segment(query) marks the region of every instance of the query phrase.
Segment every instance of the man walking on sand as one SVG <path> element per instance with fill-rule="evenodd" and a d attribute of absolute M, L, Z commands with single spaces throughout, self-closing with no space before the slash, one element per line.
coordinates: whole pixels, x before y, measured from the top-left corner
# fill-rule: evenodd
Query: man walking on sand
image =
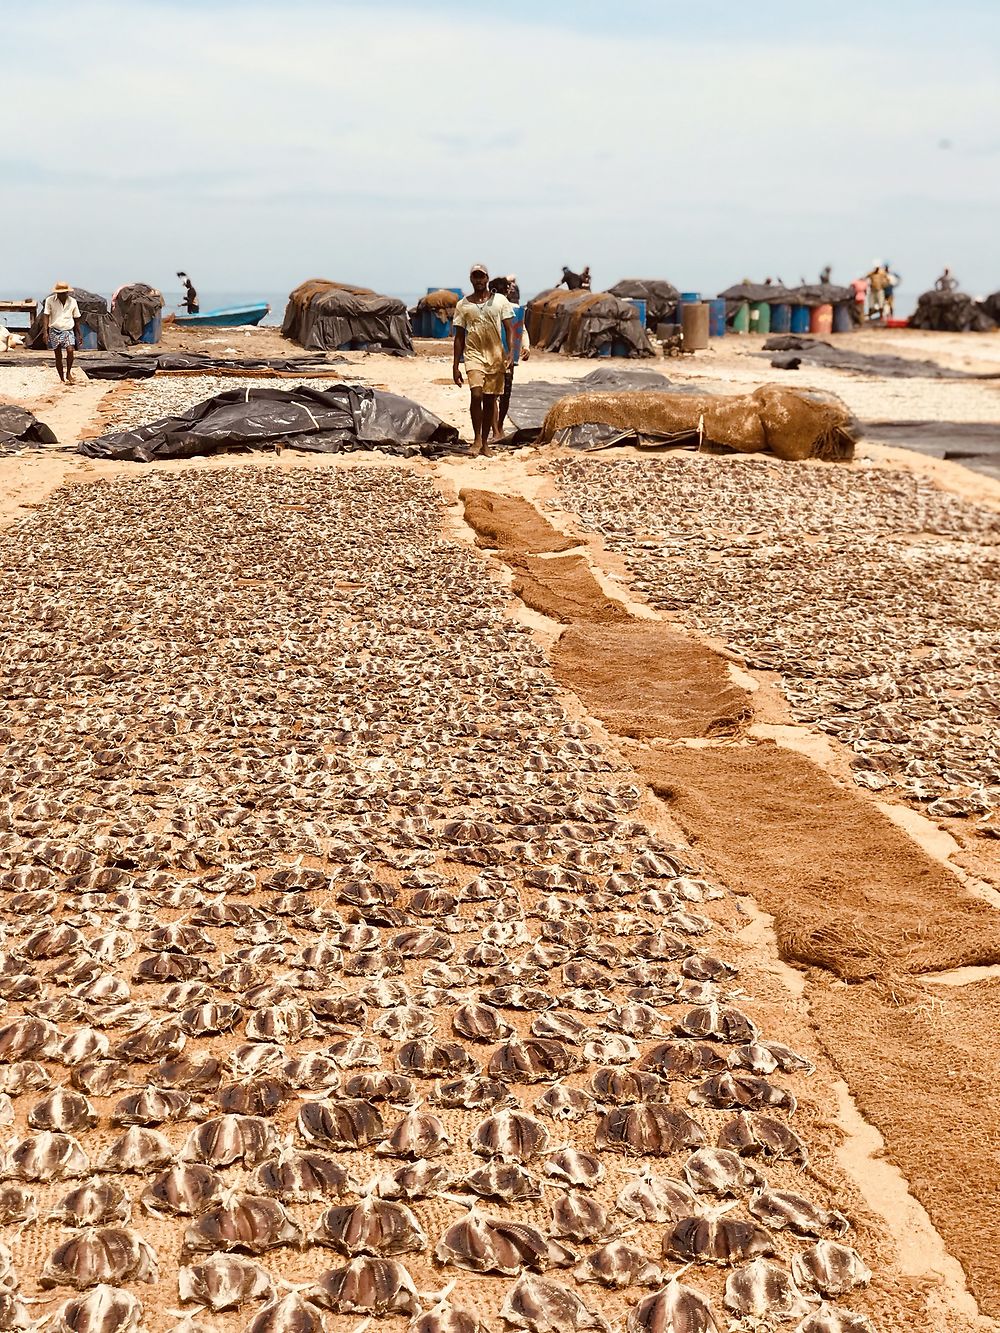
<path fill-rule="evenodd" d="M 513 350 L 504 351 L 503 333 L 506 333 L 507 349 L 514 348 L 514 310 L 506 296 L 490 292 L 488 271 L 485 265 L 476 263 L 469 270 L 474 292 L 457 303 L 454 316 L 453 380 L 458 387 L 464 384 L 459 362 L 464 354 L 470 393 L 470 408 L 474 437 L 472 455 L 490 454 L 488 443 L 493 424 L 496 399 L 504 392 L 505 371 L 513 365 Z"/>
<path fill-rule="evenodd" d="M 81 347 L 82 339 L 80 328 L 81 312 L 69 283 L 60 281 L 54 284 L 53 292 L 45 299 L 43 310 L 42 331 L 43 341 L 54 351 L 57 370 L 60 380 L 70 384 L 74 383 L 72 372 L 75 348 Z M 66 367 L 64 372 L 63 351 L 66 355 Z"/>

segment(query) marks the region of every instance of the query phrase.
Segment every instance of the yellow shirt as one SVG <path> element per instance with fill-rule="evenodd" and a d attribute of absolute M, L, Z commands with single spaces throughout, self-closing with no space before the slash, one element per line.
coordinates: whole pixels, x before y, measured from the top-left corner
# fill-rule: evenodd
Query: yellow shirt
<path fill-rule="evenodd" d="M 456 306 L 453 322 L 454 327 L 464 329 L 466 337 L 464 355 L 467 368 L 481 369 L 489 375 L 504 371 L 505 361 L 502 338 L 503 321 L 514 318 L 514 309 L 508 299 L 498 293 L 491 293 L 487 300 L 480 304 L 463 297 Z"/>

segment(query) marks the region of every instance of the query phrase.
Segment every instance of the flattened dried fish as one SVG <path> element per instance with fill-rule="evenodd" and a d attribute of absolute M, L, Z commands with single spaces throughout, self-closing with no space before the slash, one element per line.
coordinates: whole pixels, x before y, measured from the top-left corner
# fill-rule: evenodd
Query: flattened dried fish
<path fill-rule="evenodd" d="M 595 1329 L 602 1333 L 610 1333 L 610 1325 L 602 1316 L 588 1308 L 570 1289 L 550 1279 L 524 1274 L 508 1292 L 500 1312 L 505 1322 L 515 1327 L 527 1329 L 531 1333 L 575 1333 L 579 1330 Z"/>
<path fill-rule="evenodd" d="M 340 1314 L 365 1314 L 378 1316 L 396 1313 L 415 1314 L 419 1309 L 418 1295 L 412 1278 L 403 1265 L 394 1260 L 376 1257 L 364 1256 L 352 1260 L 345 1266 L 329 1270 L 319 1276 L 314 1287 L 309 1289 L 310 1299 L 319 1307 Z"/>
<path fill-rule="evenodd" d="M 601 1118 L 595 1136 L 596 1148 L 642 1155 L 669 1155 L 683 1148 L 696 1148 L 703 1145 L 705 1137 L 702 1127 L 688 1114 L 662 1103 L 654 1102 L 615 1107 Z"/>
<path fill-rule="evenodd" d="M 595 1282 L 612 1289 L 623 1289 L 631 1285 L 656 1286 L 664 1281 L 663 1269 L 642 1251 L 623 1240 L 612 1240 L 592 1253 L 574 1269 L 574 1276 L 581 1282 Z"/>
<path fill-rule="evenodd" d="M 775 1189 L 764 1189 L 750 1200 L 748 1208 L 752 1215 L 773 1230 L 789 1230 L 798 1235 L 820 1237 L 826 1232 L 831 1232 L 835 1236 L 842 1236 L 849 1228 L 849 1222 L 843 1214 L 834 1210 L 828 1211 L 800 1195 L 790 1191 Z"/>
<path fill-rule="evenodd" d="M 157 1259 L 152 1247 L 136 1232 L 122 1227 L 84 1228 L 58 1246 L 46 1261 L 39 1278 L 39 1284 L 44 1288 L 61 1285 L 81 1289 L 104 1283 L 115 1285 L 125 1282 L 141 1282 L 152 1283 L 157 1280 Z"/>
<path fill-rule="evenodd" d="M 187 1252 L 210 1251 L 242 1251 L 253 1255 L 281 1246 L 296 1246 L 302 1243 L 303 1233 L 276 1199 L 235 1190 L 227 1190 L 197 1215 L 184 1234 L 184 1247 Z"/>
<path fill-rule="evenodd" d="M 703 1262 L 729 1265 L 762 1256 L 773 1255 L 775 1251 L 773 1238 L 756 1223 L 724 1217 L 687 1217 L 679 1220 L 668 1229 L 663 1238 L 662 1249 L 664 1256 L 684 1262 Z"/>
<path fill-rule="evenodd" d="M 821 1239 L 804 1251 L 794 1254 L 792 1262 L 792 1273 L 798 1286 L 808 1291 L 814 1291 L 824 1297 L 835 1297 L 860 1287 L 867 1286 L 873 1275 L 856 1250 L 833 1241 Z"/>
<path fill-rule="evenodd" d="M 629 1314 L 627 1322 L 627 1333 L 719 1333 L 719 1327 L 713 1315 L 708 1301 L 702 1294 L 672 1279 L 666 1286 L 640 1301 Z"/>
<path fill-rule="evenodd" d="M 783 1322 L 800 1318 L 809 1312 L 809 1305 L 795 1286 L 791 1273 L 780 1265 L 763 1258 L 758 1258 L 727 1276 L 723 1300 L 726 1308 L 743 1319 L 758 1321 L 773 1320 Z"/>
<path fill-rule="evenodd" d="M 178 1272 L 178 1288 L 180 1301 L 185 1304 L 192 1303 L 216 1312 L 231 1309 L 238 1309 L 248 1303 L 274 1299 L 274 1288 L 271 1278 L 260 1266 L 236 1254 L 214 1254 L 201 1263 L 180 1268 Z"/>
<path fill-rule="evenodd" d="M 204 1164 L 187 1162 L 177 1164 L 163 1171 L 154 1179 L 141 1196 L 142 1207 L 149 1213 L 160 1216 L 195 1216 L 218 1199 L 223 1189 L 223 1178 L 212 1168 Z"/>
<path fill-rule="evenodd" d="M 415 1215 L 406 1205 L 367 1194 L 358 1204 L 335 1205 L 322 1214 L 312 1234 L 314 1243 L 329 1246 L 347 1255 L 372 1254 L 378 1256 L 390 1256 L 426 1249 L 427 1239 Z"/>

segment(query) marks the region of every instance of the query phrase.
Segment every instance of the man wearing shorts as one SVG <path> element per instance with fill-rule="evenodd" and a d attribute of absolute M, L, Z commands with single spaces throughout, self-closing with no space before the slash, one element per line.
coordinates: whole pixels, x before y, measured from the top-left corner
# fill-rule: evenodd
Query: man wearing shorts
<path fill-rule="evenodd" d="M 65 282 L 56 282 L 52 293 L 44 301 L 42 331 L 43 339 L 47 346 L 54 351 L 56 366 L 61 381 L 73 383 L 72 369 L 75 349 L 81 345 L 82 339 L 80 329 L 81 311 L 69 284 Z M 65 371 L 63 359 L 64 350 L 66 358 Z"/>
<path fill-rule="evenodd" d="M 508 350 L 514 348 L 514 310 L 505 295 L 489 292 L 489 277 L 485 264 L 474 264 L 470 270 L 473 293 L 459 301 L 454 316 L 453 380 L 459 387 L 464 383 L 459 363 L 464 354 L 471 399 L 470 408 L 474 437 L 472 455 L 489 454 L 488 443 L 493 424 L 496 399 L 504 393 L 505 372 L 513 365 L 513 350 L 504 351 L 503 333 L 506 333 Z"/>

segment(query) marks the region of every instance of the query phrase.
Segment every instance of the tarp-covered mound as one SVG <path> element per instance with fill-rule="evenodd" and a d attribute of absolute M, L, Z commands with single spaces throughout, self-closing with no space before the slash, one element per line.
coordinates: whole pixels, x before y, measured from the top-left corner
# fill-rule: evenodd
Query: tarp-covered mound
<path fill-rule="evenodd" d="M 924 293 L 919 297 L 916 310 L 909 320 L 909 326 L 916 329 L 959 332 L 973 331 L 978 332 L 990 331 L 996 327 L 996 321 L 966 293 L 931 290 Z"/>
<path fill-rule="evenodd" d="M 458 431 L 415 402 L 400 396 L 363 387 L 341 384 L 322 390 L 300 386 L 286 390 L 265 388 L 235 389 L 214 396 L 183 413 L 129 431 L 112 433 L 80 443 L 78 451 L 90 457 L 143 462 L 218 453 L 237 448 L 259 448 L 277 443 L 309 452 L 335 453 L 377 448 L 401 455 L 445 453 L 456 444 Z"/>
<path fill-rule="evenodd" d="M 341 284 L 322 279 L 309 279 L 290 293 L 282 326 L 282 334 L 306 348 L 324 350 L 370 347 L 413 353 L 413 345 L 406 306 L 401 300 L 376 293 L 370 289 Z"/>
<path fill-rule="evenodd" d="M 17 444 L 47 444 L 56 443 L 57 437 L 49 426 L 35 417 L 30 411 L 14 405 L 0 404 L 0 445 Z"/>
<path fill-rule="evenodd" d="M 419 299 L 414 308 L 417 312 L 428 310 L 442 318 L 449 318 L 454 312 L 460 298 L 453 290 L 441 288 L 428 293 Z"/>
<path fill-rule="evenodd" d="M 1000 325 L 1000 290 L 989 295 L 978 303 L 980 309 L 991 319 L 996 323 Z"/>
<path fill-rule="evenodd" d="M 620 281 L 607 290 L 612 294 L 623 299 L 640 299 L 645 301 L 647 309 L 646 324 L 647 328 L 655 329 L 658 323 L 670 321 L 675 314 L 680 297 L 679 291 L 671 284 L 664 280 L 648 279 L 626 279 Z"/>
<path fill-rule="evenodd" d="M 812 308 L 828 304 L 832 305 L 855 301 L 852 289 L 832 284 L 805 284 L 794 287 L 785 287 L 780 285 L 743 282 L 730 287 L 717 294 L 729 304 L 738 305 L 745 301 L 754 303 L 759 302 L 804 306 Z"/>
<path fill-rule="evenodd" d="M 573 444 L 566 436 L 576 428 L 598 424 L 638 438 L 688 442 L 694 433 L 704 447 L 742 452 L 770 452 L 788 461 L 815 458 L 830 460 L 851 459 L 861 429 L 846 405 L 834 396 L 791 389 L 776 385 L 765 385 L 751 393 L 733 396 L 652 392 L 586 393 L 561 400 L 550 409 L 542 429 L 542 440 Z"/>
<path fill-rule="evenodd" d="M 81 312 L 81 321 L 96 333 L 99 350 L 118 351 L 126 346 L 120 329 L 111 314 L 108 303 L 104 297 L 76 286 L 70 293 L 76 300 Z M 45 346 L 42 335 L 43 315 L 41 310 L 33 322 L 26 341 L 28 347 L 41 348 Z"/>
<path fill-rule="evenodd" d="M 525 321 L 533 347 L 584 357 L 596 357 L 602 350 L 615 345 L 629 357 L 649 357 L 655 354 L 636 308 L 631 302 L 606 292 L 570 291 L 556 289 L 538 294 L 527 306 Z"/>
<path fill-rule="evenodd" d="M 141 341 L 145 326 L 163 310 L 164 302 L 161 292 L 145 283 L 135 283 L 121 287 L 114 295 L 112 307 L 112 317 L 126 339 L 134 343 Z"/>

